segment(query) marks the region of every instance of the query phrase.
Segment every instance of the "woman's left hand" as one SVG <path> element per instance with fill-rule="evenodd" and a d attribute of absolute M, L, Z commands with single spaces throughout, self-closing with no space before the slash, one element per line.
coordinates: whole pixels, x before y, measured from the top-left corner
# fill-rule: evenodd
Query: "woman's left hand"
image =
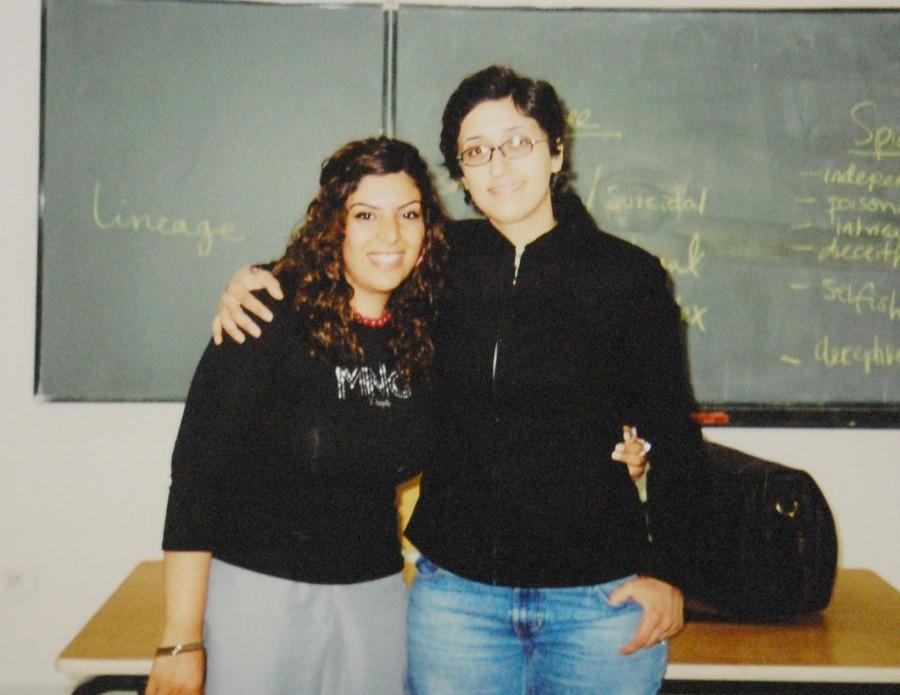
<path fill-rule="evenodd" d="M 649 466 L 647 455 L 651 447 L 650 443 L 638 437 L 636 426 L 623 425 L 623 441 L 617 444 L 611 455 L 612 460 L 626 464 L 631 478 L 636 481 L 644 476 Z"/>
<path fill-rule="evenodd" d="M 684 627 L 684 605 L 681 591 L 668 583 L 651 577 L 638 577 L 625 583 L 610 594 L 609 599 L 613 605 L 621 605 L 632 599 L 643 608 L 643 615 L 633 639 L 618 650 L 623 654 L 631 654 L 643 648 L 651 647 L 677 634 Z"/>

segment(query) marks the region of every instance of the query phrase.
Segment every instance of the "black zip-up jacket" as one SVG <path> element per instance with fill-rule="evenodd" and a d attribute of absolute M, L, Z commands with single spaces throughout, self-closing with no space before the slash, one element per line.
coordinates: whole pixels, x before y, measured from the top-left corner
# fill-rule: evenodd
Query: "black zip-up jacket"
<path fill-rule="evenodd" d="M 418 503 L 405 533 L 423 554 L 447 570 L 479 582 L 525 587 L 593 585 L 635 573 L 651 574 L 683 587 L 698 559 L 705 494 L 702 435 L 690 414 L 694 406 L 686 366 L 679 309 L 671 295 L 667 274 L 653 255 L 599 230 L 579 200 L 570 194 L 553 203 L 558 226 L 525 247 L 517 266 L 514 246 L 484 220 L 452 224 L 448 232 L 451 253 L 437 329 L 437 403 L 441 433 L 436 459 L 425 468 Z M 637 425 L 640 436 L 652 443 L 647 512 L 652 543 L 648 541 L 647 519 L 626 466 L 610 459 L 615 444 L 622 439 L 622 424 Z"/>

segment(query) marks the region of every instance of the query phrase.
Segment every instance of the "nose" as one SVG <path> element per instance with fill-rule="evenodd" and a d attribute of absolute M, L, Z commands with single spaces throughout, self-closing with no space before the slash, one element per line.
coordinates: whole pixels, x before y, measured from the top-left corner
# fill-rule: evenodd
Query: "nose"
<path fill-rule="evenodd" d="M 394 244 L 400 239 L 400 222 L 393 216 L 385 216 L 382 220 L 379 226 L 378 235 L 380 240 L 389 244 Z"/>
<path fill-rule="evenodd" d="M 508 162 L 507 158 L 500 148 L 496 146 L 491 153 L 491 158 L 488 163 L 489 171 L 492 176 L 502 175 L 508 166 Z"/>

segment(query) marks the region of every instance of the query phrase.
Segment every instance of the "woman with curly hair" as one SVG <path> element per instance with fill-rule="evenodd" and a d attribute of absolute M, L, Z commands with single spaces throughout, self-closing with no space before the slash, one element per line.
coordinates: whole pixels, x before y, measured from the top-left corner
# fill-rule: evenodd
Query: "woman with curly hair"
<path fill-rule="evenodd" d="M 425 163 L 413 146 L 384 137 L 348 143 L 323 164 L 319 191 L 274 271 L 291 301 L 280 302 L 274 329 L 248 347 L 207 348 L 195 372 L 175 446 L 163 544 L 165 552 L 166 624 L 146 693 L 204 693 L 209 694 L 398 695 L 404 686 L 406 595 L 395 508 L 395 485 L 419 471 L 431 437 L 424 392 L 434 351 L 430 331 L 444 246 L 442 226 L 445 217 Z"/>

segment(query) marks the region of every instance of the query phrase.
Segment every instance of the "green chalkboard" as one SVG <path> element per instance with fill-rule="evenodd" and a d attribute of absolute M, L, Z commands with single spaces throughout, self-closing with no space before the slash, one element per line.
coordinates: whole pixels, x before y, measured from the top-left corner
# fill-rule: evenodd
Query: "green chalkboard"
<path fill-rule="evenodd" d="M 50 399 L 113 400 L 177 400 L 185 396 L 194 366 L 208 338 L 210 317 L 223 284 L 239 264 L 279 255 L 315 191 L 321 161 L 342 143 L 382 129 L 383 13 L 377 6 L 334 7 L 120 0 L 46 0 L 44 16 L 39 394 Z"/>
<path fill-rule="evenodd" d="M 319 161 L 342 142 L 386 129 L 419 145 L 436 166 L 440 111 L 461 77 L 494 62 L 555 83 L 571 111 L 577 186 L 603 228 L 659 254 L 674 279 L 686 322 L 693 383 L 701 405 L 769 423 L 814 422 L 896 424 L 900 418 L 900 62 L 900 12 L 798 12 L 468 9 L 439 7 L 326 6 L 125 0 L 45 0 L 38 394 L 50 399 L 111 400 L 182 399 L 222 284 L 239 264 L 277 256 L 314 190 Z M 455 186 L 443 176 L 441 185 L 454 216 L 471 216 Z"/>
<path fill-rule="evenodd" d="M 696 396 L 705 408 L 738 412 L 837 412 L 844 423 L 860 422 L 860 413 L 879 412 L 883 423 L 900 422 L 900 78 L 900 14 L 837 12 L 556 11 L 434 8 L 400 8 L 399 23 L 397 135 L 422 144 L 436 162 L 442 104 L 463 76 L 494 62 L 552 81 L 570 108 L 578 189 L 604 229 L 657 253 L 671 272 L 688 326 L 688 348 Z M 446 198 L 455 216 L 473 214 L 445 177 Z M 428 71 L 422 70 L 422 55 L 428 55 Z"/>

